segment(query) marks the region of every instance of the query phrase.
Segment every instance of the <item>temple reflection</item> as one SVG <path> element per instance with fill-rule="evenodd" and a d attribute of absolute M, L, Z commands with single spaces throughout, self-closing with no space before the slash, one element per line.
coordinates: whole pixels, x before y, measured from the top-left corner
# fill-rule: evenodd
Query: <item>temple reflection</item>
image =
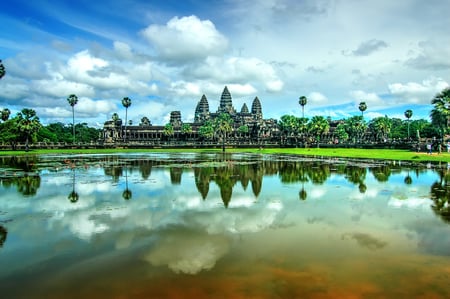
<path fill-rule="evenodd" d="M 67 197 L 72 204 L 79 200 L 76 181 L 77 173 L 90 167 L 98 169 L 111 179 L 113 185 L 124 185 L 120 195 L 127 201 L 134 196 L 129 184 L 129 178 L 138 174 L 144 182 L 152 178 L 152 173 L 156 168 L 158 173 L 167 172 L 172 186 L 184 185 L 183 178 L 192 177 L 197 190 L 203 200 L 207 200 L 213 183 L 218 189 L 224 206 L 228 207 L 233 197 L 233 189 L 239 184 L 246 193 L 250 189 L 254 197 L 258 198 L 262 192 L 264 177 L 278 178 L 284 185 L 294 185 L 297 189 L 299 200 L 304 201 L 314 192 L 315 186 L 322 185 L 334 177 L 344 178 L 349 183 L 361 194 L 367 193 L 371 186 L 366 184 L 367 177 L 371 176 L 379 183 L 386 183 L 393 175 L 401 175 L 404 184 L 411 185 L 425 172 L 430 170 L 423 166 L 383 161 L 359 161 L 353 160 L 300 158 L 292 156 L 272 156 L 199 153 L 180 157 L 174 154 L 144 155 L 140 156 L 120 155 L 88 156 L 65 158 L 54 158 L 47 161 L 35 156 L 13 157 L 0 157 L 0 186 L 6 189 L 13 187 L 24 196 L 35 196 L 41 185 L 41 170 L 56 172 L 68 168 L 71 172 L 71 188 Z M 446 221 L 450 221 L 448 203 L 450 183 L 448 171 L 446 167 L 436 167 L 441 179 L 431 186 L 432 209 Z"/>

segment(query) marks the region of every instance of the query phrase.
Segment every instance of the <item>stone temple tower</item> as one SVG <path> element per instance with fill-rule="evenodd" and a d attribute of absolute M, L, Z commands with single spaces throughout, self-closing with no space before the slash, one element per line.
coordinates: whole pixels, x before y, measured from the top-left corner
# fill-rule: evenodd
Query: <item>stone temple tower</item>
<path fill-rule="evenodd" d="M 262 109 L 261 104 L 258 98 L 259 97 L 255 97 L 252 104 L 251 112 L 256 120 L 261 120 L 263 117 L 262 113 Z"/>
<path fill-rule="evenodd" d="M 223 113 L 223 112 L 231 114 L 235 114 L 236 112 L 232 104 L 232 97 L 226 85 L 222 93 L 219 106 L 217 113 Z"/>
<path fill-rule="evenodd" d="M 205 95 L 203 95 L 200 100 L 196 107 L 195 111 L 194 122 L 197 123 L 201 123 L 209 119 L 209 104 L 207 99 Z"/>

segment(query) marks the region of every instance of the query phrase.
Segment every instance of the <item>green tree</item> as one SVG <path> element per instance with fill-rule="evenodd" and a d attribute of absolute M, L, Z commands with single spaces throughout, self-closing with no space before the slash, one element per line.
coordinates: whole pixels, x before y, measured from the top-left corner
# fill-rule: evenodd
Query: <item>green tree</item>
<path fill-rule="evenodd" d="M 308 124 L 308 132 L 315 137 L 317 143 L 317 147 L 319 147 L 320 137 L 322 135 L 328 133 L 330 125 L 329 124 L 326 118 L 322 116 L 314 116 Z"/>
<path fill-rule="evenodd" d="M 0 113 L 0 119 L 4 122 L 5 122 L 9 119 L 11 112 L 8 108 L 4 108 Z"/>
<path fill-rule="evenodd" d="M 347 119 L 344 124 L 345 124 L 345 128 L 349 136 L 353 141 L 354 142 L 359 142 L 361 137 L 362 137 L 366 130 L 367 129 L 367 125 L 362 116 L 354 116 Z"/>
<path fill-rule="evenodd" d="M 2 60 L 0 60 L 0 79 L 3 78 L 6 73 L 5 67 L 4 66 L 2 62 Z"/>
<path fill-rule="evenodd" d="M 187 123 L 183 123 L 181 127 L 181 133 L 186 137 L 188 135 L 192 134 L 193 130 L 191 125 Z"/>
<path fill-rule="evenodd" d="M 434 107 L 431 113 L 432 123 L 439 126 L 441 128 L 445 128 L 446 132 L 449 125 L 450 115 L 450 87 L 446 87 L 443 91 L 439 93 L 433 98 L 431 102 Z M 445 124 L 444 122 L 445 119 Z"/>
<path fill-rule="evenodd" d="M 368 110 L 367 109 L 367 104 L 364 102 L 360 102 L 358 107 L 362 114 L 361 115 L 363 118 L 364 116 L 364 111 Z"/>
<path fill-rule="evenodd" d="M 170 123 L 168 123 L 164 126 L 163 133 L 170 141 L 170 137 L 174 135 L 174 129 L 172 124 Z"/>
<path fill-rule="evenodd" d="M 244 135 L 248 133 L 249 131 L 249 129 L 248 125 L 241 125 L 237 130 L 239 134 Z"/>
<path fill-rule="evenodd" d="M 42 126 L 38 117 L 33 109 L 25 108 L 18 113 L 18 122 L 17 124 L 19 132 L 23 133 L 25 136 L 25 141 L 26 151 L 30 150 L 29 149 L 29 141 L 34 139 L 36 134 Z"/>
<path fill-rule="evenodd" d="M 392 126 L 392 121 L 386 116 L 382 117 L 373 118 L 369 124 L 369 127 L 375 132 L 377 139 L 382 140 L 386 140 L 391 130 Z"/>
<path fill-rule="evenodd" d="M 125 108 L 126 109 L 125 120 L 125 125 L 124 138 L 124 142 L 126 142 L 126 134 L 127 118 L 127 111 L 130 106 L 131 106 L 132 102 L 130 98 L 126 97 L 125 96 L 122 100 L 122 104 Z"/>
<path fill-rule="evenodd" d="M 304 107 L 307 103 L 307 97 L 305 96 L 301 96 L 299 99 L 299 104 L 301 105 L 302 109 L 302 118 L 304 118 Z"/>
<path fill-rule="evenodd" d="M 409 141 L 410 138 L 410 118 L 412 117 L 413 113 L 414 112 L 410 109 L 407 109 L 404 113 L 404 114 L 407 119 L 408 124 L 407 137 Z"/>
<path fill-rule="evenodd" d="M 343 123 L 339 123 L 336 128 L 334 132 L 335 136 L 337 137 L 340 142 L 348 140 L 349 136 L 345 129 L 345 124 Z"/>
<path fill-rule="evenodd" d="M 78 98 L 75 94 L 71 94 L 67 99 L 68 102 L 72 109 L 72 113 L 73 119 L 72 123 L 73 131 L 73 143 L 75 143 L 75 131 L 74 114 L 74 107 L 77 103 L 78 102 Z"/>
<path fill-rule="evenodd" d="M 199 135 L 204 138 L 206 139 L 210 139 L 213 138 L 214 134 L 214 128 L 212 123 L 208 120 L 204 122 L 204 123 L 199 129 Z"/>
<path fill-rule="evenodd" d="M 220 113 L 218 117 L 215 120 L 213 126 L 216 132 L 218 132 L 222 139 L 222 151 L 225 152 L 225 145 L 228 134 L 232 132 L 233 130 L 233 126 L 232 128 L 233 121 L 229 113 Z"/>

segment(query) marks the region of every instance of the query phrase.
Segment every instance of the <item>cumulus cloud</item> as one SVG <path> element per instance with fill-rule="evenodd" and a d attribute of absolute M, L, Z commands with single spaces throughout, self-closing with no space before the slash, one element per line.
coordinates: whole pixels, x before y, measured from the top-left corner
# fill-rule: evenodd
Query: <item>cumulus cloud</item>
<path fill-rule="evenodd" d="M 373 39 L 362 42 L 355 50 L 354 50 L 350 52 L 351 55 L 358 56 L 367 56 L 383 48 L 385 48 L 389 45 L 387 43 L 381 40 Z M 349 55 L 348 51 L 344 51 L 344 54 Z"/>
<path fill-rule="evenodd" d="M 312 102 L 310 103 L 315 103 L 320 104 L 327 103 L 328 101 L 327 97 L 319 92 L 311 92 L 307 97 L 308 101 Z"/>
<path fill-rule="evenodd" d="M 393 83 L 388 85 L 388 88 L 391 94 L 409 103 L 422 104 L 429 104 L 431 100 L 436 94 L 440 92 L 444 89 L 450 84 L 441 78 L 432 78 L 430 79 L 424 80 L 420 83 L 415 82 L 401 83 Z"/>
<path fill-rule="evenodd" d="M 438 42 L 432 41 L 423 41 L 418 43 L 418 48 L 413 55 L 414 56 L 405 61 L 406 65 L 417 69 L 432 70 L 446 70 L 450 69 L 450 62 L 447 57 L 450 57 L 450 40 L 439 40 Z"/>
<path fill-rule="evenodd" d="M 366 102 L 367 105 L 370 106 L 376 107 L 383 104 L 383 100 L 375 93 L 370 93 L 360 90 L 355 90 L 350 92 L 350 95 L 355 99 L 355 103 L 359 103 L 362 101 Z"/>
<path fill-rule="evenodd" d="M 143 258 L 154 266 L 166 265 L 176 273 L 195 274 L 203 270 L 209 270 L 213 268 L 217 261 L 229 251 L 229 241 L 226 237 L 218 235 L 210 235 L 203 233 L 199 233 L 191 231 L 181 231 L 166 232 L 153 248 Z"/>
<path fill-rule="evenodd" d="M 197 16 L 181 17 L 173 17 L 165 26 L 157 25 L 151 25 L 142 31 L 142 35 L 153 45 L 161 57 L 170 61 L 185 61 L 203 59 L 211 55 L 218 55 L 224 53 L 228 46 L 228 40 L 216 29 L 214 24 L 208 20 L 200 20 Z"/>
<path fill-rule="evenodd" d="M 201 80 L 217 82 L 223 82 L 227 85 L 233 84 L 242 86 L 246 86 L 245 91 L 246 94 L 254 93 L 257 85 L 269 92 L 277 92 L 283 89 L 284 84 L 272 65 L 261 60 L 255 57 L 227 57 L 208 57 L 205 61 L 199 64 L 186 68 L 183 73 L 186 77 L 197 80 Z M 242 87 L 238 89 L 242 91 Z"/>

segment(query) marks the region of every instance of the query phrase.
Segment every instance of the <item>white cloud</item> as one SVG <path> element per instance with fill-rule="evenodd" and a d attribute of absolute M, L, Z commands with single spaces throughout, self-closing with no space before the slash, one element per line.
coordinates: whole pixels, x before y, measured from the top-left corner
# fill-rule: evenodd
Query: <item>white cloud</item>
<path fill-rule="evenodd" d="M 403 102 L 419 104 L 430 104 L 431 99 L 445 88 L 449 86 L 449 83 L 445 81 L 441 78 L 432 78 L 430 79 L 424 80 L 420 83 L 415 82 L 401 83 L 393 83 L 388 86 L 390 93 L 393 95 L 401 98 Z"/>
<path fill-rule="evenodd" d="M 327 97 L 319 92 L 311 92 L 307 97 L 308 101 L 311 101 L 311 103 L 319 104 L 323 104 L 328 102 L 328 101 Z"/>
<path fill-rule="evenodd" d="M 228 48 L 228 40 L 217 30 L 212 22 L 208 20 L 201 20 L 195 16 L 189 16 L 180 18 L 176 17 L 172 18 L 165 26 L 157 25 L 151 25 L 142 31 L 143 36 L 153 45 L 161 56 L 165 59 L 176 61 L 186 61 L 199 59 L 203 59 L 210 55 L 220 55 Z"/>
<path fill-rule="evenodd" d="M 127 59 L 131 59 L 132 57 L 132 52 L 131 47 L 127 44 L 119 41 L 115 41 L 113 45 L 114 47 L 114 49 L 121 58 Z"/>
<path fill-rule="evenodd" d="M 368 93 L 364 91 L 360 90 L 355 90 L 350 92 L 350 95 L 355 99 L 355 103 L 358 104 L 361 102 L 366 102 L 367 105 L 373 107 L 379 107 L 383 104 L 383 100 L 375 93 Z"/>
<path fill-rule="evenodd" d="M 185 232 L 183 233 L 166 233 L 162 239 L 158 241 L 154 247 L 145 255 L 144 259 L 153 265 L 157 266 L 162 265 L 166 265 L 176 273 L 195 274 L 203 270 L 209 270 L 213 268 L 217 261 L 229 251 L 229 242 L 227 238 L 217 235 L 206 235 L 202 233 Z"/>
<path fill-rule="evenodd" d="M 97 116 L 100 114 L 106 114 L 117 111 L 117 107 L 114 100 L 97 100 L 95 101 L 91 99 L 86 97 L 81 97 L 75 107 L 76 112 L 83 114 L 86 116 Z"/>

